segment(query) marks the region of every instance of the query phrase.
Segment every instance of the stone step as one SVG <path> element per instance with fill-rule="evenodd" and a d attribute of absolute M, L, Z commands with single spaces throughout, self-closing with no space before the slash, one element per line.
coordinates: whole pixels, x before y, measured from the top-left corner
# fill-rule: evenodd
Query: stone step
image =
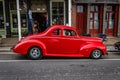
<path fill-rule="evenodd" d="M 0 47 L 11 47 L 15 45 L 18 41 L 18 38 L 3 38 L 1 41 Z"/>

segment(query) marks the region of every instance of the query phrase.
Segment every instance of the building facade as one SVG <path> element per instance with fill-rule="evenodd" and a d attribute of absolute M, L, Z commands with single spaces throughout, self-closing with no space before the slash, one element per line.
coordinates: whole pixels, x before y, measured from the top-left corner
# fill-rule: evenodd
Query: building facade
<path fill-rule="evenodd" d="M 78 32 L 80 35 L 85 34 L 89 34 L 94 37 L 96 37 L 99 33 L 105 34 L 109 37 L 120 37 L 120 6 L 120 0 L 70 0 L 71 1 L 71 5 L 69 7 L 69 0 L 23 0 L 19 0 L 20 4 L 20 10 L 21 26 L 22 36 L 27 33 L 29 32 L 29 27 L 30 23 L 29 18 L 29 9 L 30 11 L 31 9 L 33 22 L 35 21 L 39 22 L 39 27 L 40 25 L 41 32 L 45 30 L 48 26 L 56 24 L 67 25 L 69 21 L 71 22 L 71 26 L 76 27 Z M 17 37 L 18 35 L 18 28 L 17 15 L 16 0 L 0 0 L 0 36 L 1 34 L 3 38 L 12 37 Z M 71 10 L 71 19 L 69 16 L 69 10 Z"/>
<path fill-rule="evenodd" d="M 39 22 L 39 25 L 41 32 L 45 30 L 48 26 L 58 24 L 62 25 L 66 25 L 68 22 L 68 0 L 19 0 L 20 12 L 21 25 L 22 37 L 25 33 L 29 32 L 29 27 L 30 23 L 29 18 L 29 9 L 32 13 L 32 19 L 33 23 L 35 21 Z M 1 36 L 5 38 L 8 37 L 17 37 L 18 35 L 18 30 L 17 13 L 17 9 L 16 0 L 0 0 L 0 35 L 3 35 Z"/>
<path fill-rule="evenodd" d="M 72 3 L 72 15 L 75 15 L 73 16 L 72 17 L 72 25 L 77 27 L 77 29 L 80 35 L 83 34 L 87 34 L 85 33 L 89 34 L 94 37 L 101 33 L 104 34 L 105 34 L 109 37 L 120 37 L 120 6 L 119 8 L 120 4 L 120 0 L 73 0 Z"/>

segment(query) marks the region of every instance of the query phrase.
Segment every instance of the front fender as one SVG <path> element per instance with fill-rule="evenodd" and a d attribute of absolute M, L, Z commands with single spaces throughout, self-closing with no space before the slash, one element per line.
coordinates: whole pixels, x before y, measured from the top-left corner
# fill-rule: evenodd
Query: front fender
<path fill-rule="evenodd" d="M 18 44 L 14 46 L 13 51 L 17 53 L 20 53 L 26 55 L 30 47 L 36 46 L 40 48 L 41 48 L 43 53 L 46 53 L 46 48 L 44 44 L 40 41 L 36 40 L 25 40 L 27 41 L 22 41 L 18 43 Z"/>
<path fill-rule="evenodd" d="M 87 57 L 89 57 L 91 53 L 94 49 L 98 49 L 102 51 L 104 56 L 107 52 L 106 50 L 106 46 L 105 45 L 101 43 L 96 43 L 98 44 L 94 43 L 89 43 L 91 44 L 84 45 L 80 48 L 80 52 L 79 53 Z"/>

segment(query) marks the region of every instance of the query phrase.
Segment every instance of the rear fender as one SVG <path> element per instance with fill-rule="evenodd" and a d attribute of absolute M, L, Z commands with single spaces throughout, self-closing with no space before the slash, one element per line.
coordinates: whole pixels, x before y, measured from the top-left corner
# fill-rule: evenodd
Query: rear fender
<path fill-rule="evenodd" d="M 36 46 L 40 48 L 41 50 L 42 48 L 42 52 L 45 53 L 46 53 L 46 48 L 44 44 L 40 41 L 36 40 L 29 40 L 21 42 L 16 45 L 16 51 L 20 51 L 17 53 L 21 53 L 26 55 L 28 51 L 31 47 Z"/>
<path fill-rule="evenodd" d="M 42 55 L 46 54 L 46 47 L 43 42 L 37 40 L 28 41 L 30 42 L 30 45 L 27 50 L 27 52 L 30 48 L 35 46 L 40 48 L 44 54 Z"/>

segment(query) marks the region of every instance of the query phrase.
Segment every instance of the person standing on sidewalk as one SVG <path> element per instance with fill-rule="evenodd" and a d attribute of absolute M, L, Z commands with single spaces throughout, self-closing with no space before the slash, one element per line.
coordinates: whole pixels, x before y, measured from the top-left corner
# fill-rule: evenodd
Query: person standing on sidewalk
<path fill-rule="evenodd" d="M 33 24 L 33 34 L 36 34 L 40 32 L 39 25 L 39 24 L 36 19 Z"/>

